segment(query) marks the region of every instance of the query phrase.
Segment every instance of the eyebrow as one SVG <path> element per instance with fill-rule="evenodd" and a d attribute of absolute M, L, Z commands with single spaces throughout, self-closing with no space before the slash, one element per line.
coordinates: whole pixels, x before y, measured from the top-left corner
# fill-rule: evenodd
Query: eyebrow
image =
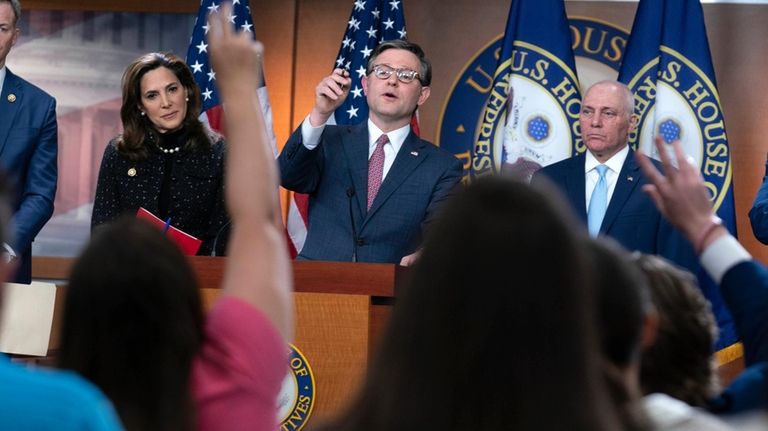
<path fill-rule="evenodd" d="M 161 89 L 167 90 L 172 86 L 177 86 L 175 85 L 181 86 L 181 84 L 177 82 L 172 82 L 168 84 Z M 143 93 L 145 94 L 145 95 L 153 92 L 157 92 L 160 90 L 154 89 L 150 89 Z"/>

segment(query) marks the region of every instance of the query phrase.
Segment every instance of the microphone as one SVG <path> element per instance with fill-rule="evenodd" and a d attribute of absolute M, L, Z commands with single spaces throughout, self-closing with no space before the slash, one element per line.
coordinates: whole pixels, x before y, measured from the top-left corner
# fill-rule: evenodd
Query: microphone
<path fill-rule="evenodd" d="M 231 219 L 224 224 L 224 225 L 220 227 L 216 234 L 212 245 L 211 256 L 217 256 L 217 246 L 220 237 L 225 230 L 225 228 L 229 227 L 231 223 Z"/>
<path fill-rule="evenodd" d="M 346 192 L 348 199 L 348 203 L 349 213 L 352 231 L 352 263 L 357 262 L 357 235 L 354 217 L 353 210 L 353 198 L 355 195 L 355 191 L 353 187 L 351 187 L 346 190 Z"/>

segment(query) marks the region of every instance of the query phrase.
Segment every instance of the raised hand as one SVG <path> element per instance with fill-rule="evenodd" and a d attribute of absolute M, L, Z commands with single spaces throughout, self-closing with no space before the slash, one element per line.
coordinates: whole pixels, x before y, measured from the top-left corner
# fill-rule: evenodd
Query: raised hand
<path fill-rule="evenodd" d="M 263 45 L 259 42 L 254 42 L 248 32 L 236 32 L 226 18 L 231 12 L 231 6 L 228 2 L 221 6 L 220 12 L 209 15 L 209 30 L 208 39 L 212 63 L 217 75 L 216 83 L 220 91 L 240 92 L 246 89 L 242 87 L 247 84 L 248 90 L 256 90 L 261 80 L 259 75 L 262 69 L 261 64 L 263 57 Z"/>
<path fill-rule="evenodd" d="M 695 248 L 702 248 L 702 234 L 712 230 L 711 226 L 715 221 L 712 204 L 702 176 L 690 157 L 685 154 L 679 141 L 672 143 L 678 166 L 674 166 L 661 137 L 655 137 L 655 145 L 662 161 L 663 174 L 656 168 L 649 158 L 638 152 L 636 158 L 641 168 L 648 178 L 650 183 L 643 186 L 643 191 L 649 194 L 662 214 L 689 239 Z"/>
<path fill-rule="evenodd" d="M 337 68 L 329 75 L 322 79 L 315 89 L 315 105 L 310 115 L 310 122 L 314 127 L 319 126 L 325 123 L 333 112 L 343 103 L 349 94 L 351 84 L 351 80 L 348 70 Z"/>

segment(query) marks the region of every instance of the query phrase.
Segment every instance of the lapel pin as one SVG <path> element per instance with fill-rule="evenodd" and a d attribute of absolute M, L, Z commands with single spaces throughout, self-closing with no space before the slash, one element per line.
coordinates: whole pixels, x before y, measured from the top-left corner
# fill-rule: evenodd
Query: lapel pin
<path fill-rule="evenodd" d="M 409 153 L 413 156 L 418 156 L 419 153 L 416 151 L 412 151 Z"/>
<path fill-rule="evenodd" d="M 7 98 L 8 102 L 12 103 L 16 101 L 17 98 L 15 94 L 12 93 L 7 96 Z"/>
<path fill-rule="evenodd" d="M 137 172 L 137 170 L 133 167 L 128 170 L 127 174 L 129 177 L 133 177 L 136 176 Z"/>
<path fill-rule="evenodd" d="M 628 176 L 627 179 L 627 180 L 631 182 L 633 181 L 633 177 L 632 176 Z"/>

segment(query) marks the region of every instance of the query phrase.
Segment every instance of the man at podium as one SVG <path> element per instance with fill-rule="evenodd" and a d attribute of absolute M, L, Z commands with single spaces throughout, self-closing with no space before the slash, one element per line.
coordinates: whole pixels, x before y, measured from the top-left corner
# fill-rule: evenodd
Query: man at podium
<path fill-rule="evenodd" d="M 293 133 L 279 157 L 282 186 L 293 191 L 310 195 L 308 237 L 297 259 L 409 264 L 421 241 L 424 226 L 434 218 L 439 206 L 449 195 L 461 178 L 463 165 L 451 154 L 416 136 L 410 128 L 411 118 L 417 108 L 426 101 L 430 93 L 431 67 L 419 45 L 402 40 L 382 42 L 372 53 L 362 83 L 369 110 L 368 123 L 351 126 L 340 126 L 327 124 L 330 117 L 349 95 L 351 79 L 347 70 L 337 68 L 317 85 L 314 109 L 298 129 Z"/>

